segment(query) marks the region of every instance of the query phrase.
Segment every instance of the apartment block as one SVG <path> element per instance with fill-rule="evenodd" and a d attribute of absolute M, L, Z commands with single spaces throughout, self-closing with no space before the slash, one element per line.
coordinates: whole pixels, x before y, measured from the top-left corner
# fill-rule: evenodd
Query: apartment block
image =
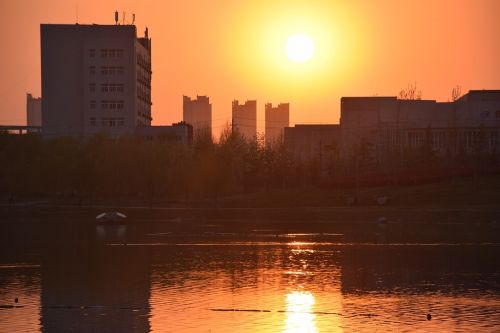
<path fill-rule="evenodd" d="M 144 37 L 137 37 L 136 27 L 132 25 L 91 25 L 41 24 L 41 45 L 42 103 L 42 132 L 45 137 L 71 136 L 88 137 L 104 131 L 114 136 L 135 132 L 137 127 L 151 126 L 151 42 L 146 29 Z"/>
<path fill-rule="evenodd" d="M 246 140 L 255 140 L 257 135 L 257 100 L 251 100 L 247 101 L 243 104 L 240 104 L 238 100 L 234 100 L 232 103 L 232 127 L 234 131 L 238 131 Z"/>

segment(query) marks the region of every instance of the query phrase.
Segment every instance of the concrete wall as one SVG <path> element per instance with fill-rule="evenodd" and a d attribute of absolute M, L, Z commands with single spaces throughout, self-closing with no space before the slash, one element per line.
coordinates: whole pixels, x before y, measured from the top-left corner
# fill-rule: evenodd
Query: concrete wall
<path fill-rule="evenodd" d="M 473 90 L 456 101 L 456 126 L 459 127 L 477 126 L 490 127 L 495 127 L 500 126 L 500 90 Z"/>

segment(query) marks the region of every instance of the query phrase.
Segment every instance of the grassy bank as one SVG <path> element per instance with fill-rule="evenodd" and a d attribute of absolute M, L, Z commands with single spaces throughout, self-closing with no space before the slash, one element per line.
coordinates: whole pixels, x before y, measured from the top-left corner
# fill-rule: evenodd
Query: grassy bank
<path fill-rule="evenodd" d="M 261 190 L 196 201 L 179 198 L 165 198 L 159 197 L 149 200 L 142 196 L 130 197 L 104 197 L 80 198 L 70 195 L 40 196 L 16 196 L 12 199 L 6 194 L 0 197 L 1 206 L 80 206 L 84 207 L 95 206 L 108 206 L 158 208 L 204 208 L 211 209 L 234 208 L 281 208 L 304 207 L 355 207 L 360 208 L 378 206 L 377 198 L 387 197 L 387 207 L 432 208 L 447 209 L 484 206 L 500 206 L 500 175 L 488 175 L 475 178 L 470 177 L 427 184 L 396 186 L 366 187 L 360 188 L 357 197 L 356 203 L 352 203 L 357 191 L 352 188 L 318 188 L 314 187 L 283 189 Z"/>
<path fill-rule="evenodd" d="M 71 223 L 94 224 L 96 215 L 107 210 L 119 210 L 128 215 L 130 224 L 138 227 L 170 232 L 202 234 L 207 231 L 217 233 L 233 232 L 246 235 L 258 230 L 268 230 L 272 233 L 342 233 L 342 241 L 368 241 L 473 242 L 500 242 L 500 176 L 489 176 L 476 179 L 463 179 L 451 182 L 399 187 L 383 187 L 360 189 L 358 205 L 345 205 L 345 198 L 353 194 L 353 190 L 337 189 L 312 189 L 260 192 L 223 198 L 217 202 L 206 202 L 193 204 L 157 202 L 151 208 L 138 202 L 100 202 L 94 205 L 83 206 L 63 204 L 55 205 L 47 200 L 32 205 L 21 202 L 17 205 L 4 205 L 0 209 L 4 222 L 10 223 L 29 224 Z M 387 204 L 382 206 L 376 204 L 375 199 L 381 196 L 389 197 Z"/>
<path fill-rule="evenodd" d="M 377 205 L 376 198 L 383 197 L 388 197 L 388 206 L 397 207 L 420 207 L 459 208 L 472 205 L 500 206 L 500 175 L 490 175 L 477 178 L 467 178 L 451 181 L 427 184 L 406 186 L 392 186 L 360 188 L 357 206 L 363 207 Z M 355 196 L 355 189 L 321 189 L 311 188 L 312 189 L 274 190 L 268 192 L 264 191 L 227 197 L 218 201 L 220 207 L 289 207 L 306 206 L 310 207 L 335 206 L 348 206 L 348 198 Z"/>

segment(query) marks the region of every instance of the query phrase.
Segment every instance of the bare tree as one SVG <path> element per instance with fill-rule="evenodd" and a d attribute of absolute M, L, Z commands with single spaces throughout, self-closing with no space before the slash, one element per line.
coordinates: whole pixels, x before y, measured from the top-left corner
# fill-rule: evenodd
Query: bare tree
<path fill-rule="evenodd" d="M 422 92 L 421 90 L 417 88 L 417 86 L 416 82 L 413 84 L 408 84 L 407 88 L 401 90 L 398 95 L 400 99 L 409 100 L 421 100 L 422 96 Z"/>
<path fill-rule="evenodd" d="M 452 102 L 453 102 L 459 99 L 462 95 L 462 90 L 460 85 L 456 85 L 452 90 L 451 95 Z"/>

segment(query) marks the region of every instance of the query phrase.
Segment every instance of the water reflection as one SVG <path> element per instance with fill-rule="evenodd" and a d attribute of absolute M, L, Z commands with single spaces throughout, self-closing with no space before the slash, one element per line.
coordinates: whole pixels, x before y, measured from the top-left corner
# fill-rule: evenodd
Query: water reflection
<path fill-rule="evenodd" d="M 313 313 L 314 309 L 313 307 L 315 302 L 314 297 L 310 292 L 295 291 L 288 294 L 287 293 L 286 306 L 287 315 L 285 328 L 282 332 L 287 333 L 300 333 L 309 332 L 313 333 L 317 332 L 315 320 L 316 315 Z"/>
<path fill-rule="evenodd" d="M 500 277 L 499 246 L 426 246 L 340 245 L 330 242 L 273 242 L 250 243 L 245 239 L 235 237 L 225 241 L 215 238 L 192 239 L 188 236 L 173 237 L 159 246 L 141 246 L 156 242 L 149 235 L 164 231 L 149 225 L 131 226 L 125 234 L 126 242 L 118 242 L 113 246 L 97 232 L 94 225 L 60 224 L 56 231 L 66 236 L 54 241 L 54 228 L 40 231 L 37 243 L 18 237 L 5 238 L 0 248 L 0 303 L 8 305 L 18 296 L 24 308 L 0 309 L 0 332 L 37 331 L 160 332 L 267 332 L 405 331 L 427 332 L 450 331 L 493 331 L 500 323 Z M 431 311 L 433 318 L 428 322 L 426 316 Z M 16 317 L 17 327 L 12 326 Z"/>

